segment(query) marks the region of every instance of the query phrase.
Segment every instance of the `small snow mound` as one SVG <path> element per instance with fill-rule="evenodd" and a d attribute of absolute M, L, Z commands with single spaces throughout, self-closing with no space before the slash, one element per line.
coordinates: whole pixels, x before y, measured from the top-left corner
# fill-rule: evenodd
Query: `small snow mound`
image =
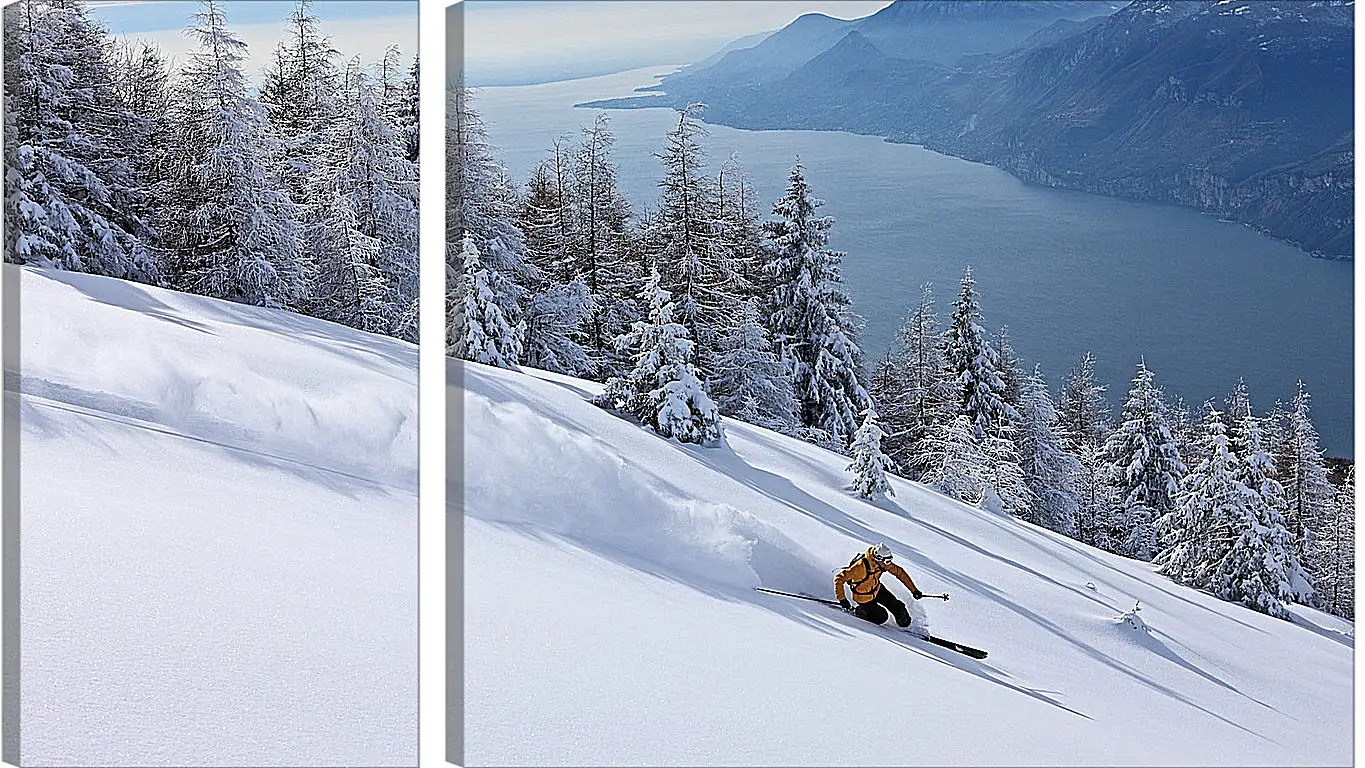
<path fill-rule="evenodd" d="M 985 511 L 998 515 L 1006 515 L 1003 501 L 993 485 L 987 484 L 985 488 L 981 499 L 976 506 Z"/>
<path fill-rule="evenodd" d="M 1116 619 L 1116 622 L 1127 625 L 1131 630 L 1143 632 L 1145 634 L 1150 632 L 1148 626 L 1138 613 L 1141 611 L 1140 604 L 1135 604 L 1134 608 Z"/>
<path fill-rule="evenodd" d="M 1096 585 L 1092 582 L 1086 582 L 1085 587 L 1093 591 L 1097 590 Z"/>

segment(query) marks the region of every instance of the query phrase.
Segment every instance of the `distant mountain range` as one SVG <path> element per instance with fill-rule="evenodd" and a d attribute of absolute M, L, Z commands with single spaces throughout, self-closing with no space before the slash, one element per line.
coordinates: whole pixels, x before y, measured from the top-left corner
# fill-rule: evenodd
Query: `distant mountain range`
<path fill-rule="evenodd" d="M 1030 182 L 1115 196 L 1180 204 L 1246 223 L 1322 257 L 1353 257 L 1353 0 L 1136 0 L 1126 3 L 1085 0 L 898 0 L 874 15 L 849 21 L 809 13 L 751 46 L 733 49 L 671 75 L 649 96 L 593 103 L 605 107 L 674 106 L 703 101 L 709 122 L 751 129 L 842 130 L 882 136 L 1001 167 Z"/>

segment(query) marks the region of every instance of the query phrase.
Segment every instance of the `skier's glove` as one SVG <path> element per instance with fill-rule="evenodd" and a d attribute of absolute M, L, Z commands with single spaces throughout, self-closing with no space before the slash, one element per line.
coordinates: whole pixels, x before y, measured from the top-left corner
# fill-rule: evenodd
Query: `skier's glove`
<path fill-rule="evenodd" d="M 911 592 L 915 600 L 920 600 L 923 596 L 923 594 L 920 590 L 916 589 Z"/>
<path fill-rule="evenodd" d="M 847 598 L 839 598 L 839 604 L 843 611 L 847 613 L 851 613 L 854 609 Z"/>

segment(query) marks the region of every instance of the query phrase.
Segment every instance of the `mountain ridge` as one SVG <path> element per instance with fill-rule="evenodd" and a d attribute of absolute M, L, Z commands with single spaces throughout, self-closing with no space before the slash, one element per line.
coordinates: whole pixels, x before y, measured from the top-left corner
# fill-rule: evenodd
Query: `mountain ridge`
<path fill-rule="evenodd" d="M 594 102 L 597 107 L 639 107 L 707 103 L 706 120 L 745 129 L 839 130 L 876 135 L 1003 168 L 1029 182 L 1119 197 L 1177 204 L 1240 221 L 1320 257 L 1353 257 L 1353 109 L 1353 4 L 1348 0 L 1319 0 L 1293 4 L 1277 0 L 1135 0 L 1109 14 L 1082 20 L 1056 18 L 1033 24 L 1021 47 L 990 54 L 963 54 L 946 63 L 940 53 L 958 44 L 948 41 L 923 59 L 908 58 L 868 32 L 870 21 L 910 1 L 903 0 L 874 15 L 825 28 L 843 33 L 797 66 L 789 65 L 795 49 L 747 70 L 742 49 L 708 69 L 686 69 L 663 78 L 661 93 L 648 100 Z M 1008 0 L 972 0 L 973 13 L 1009 8 Z M 779 30 L 763 42 L 775 49 L 794 39 Z M 960 32 L 982 28 L 976 21 L 962 23 Z M 844 44 L 854 32 L 857 48 Z M 817 60 L 837 67 L 810 66 Z"/>

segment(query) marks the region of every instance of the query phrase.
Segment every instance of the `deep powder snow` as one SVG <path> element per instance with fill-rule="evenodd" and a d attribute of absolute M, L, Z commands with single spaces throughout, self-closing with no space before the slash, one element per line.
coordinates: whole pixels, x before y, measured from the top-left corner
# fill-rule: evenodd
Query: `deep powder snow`
<path fill-rule="evenodd" d="M 727 420 L 727 446 L 703 448 L 672 443 L 586 402 L 598 385 L 557 375 L 452 362 L 452 397 L 464 397 L 465 764 L 878 765 L 1348 765 L 1352 755 L 1352 624 L 1308 609 L 1296 609 L 1296 623 L 1279 621 L 1172 583 L 1145 564 L 1099 551 L 1032 525 L 960 504 L 915 483 L 893 478 L 896 498 L 872 504 L 848 493 L 847 459 L 762 429 Z M 832 571 L 876 541 L 886 541 L 925 593 L 950 592 L 951 601 L 911 603 L 935 634 L 986 649 L 991 655 L 981 662 L 812 603 L 756 592 L 758 586 L 832 597 Z"/>
<path fill-rule="evenodd" d="M 417 756 L 417 367 L 415 346 L 294 314 L 239 305 L 97 276 L 4 265 L 6 280 L 20 280 L 21 370 L 6 372 L 7 407 L 17 406 L 20 421 L 21 757 L 24 765 L 413 765 Z"/>

